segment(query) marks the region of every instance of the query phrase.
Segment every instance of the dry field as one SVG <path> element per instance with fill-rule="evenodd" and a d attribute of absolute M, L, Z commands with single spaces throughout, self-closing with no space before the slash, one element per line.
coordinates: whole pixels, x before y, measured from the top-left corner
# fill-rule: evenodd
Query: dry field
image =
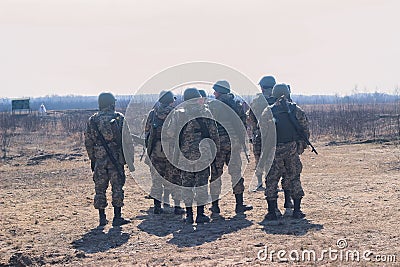
<path fill-rule="evenodd" d="M 172 214 L 169 209 L 165 215 L 152 215 L 152 202 L 129 175 L 125 186 L 126 198 L 123 216 L 132 219 L 132 223 L 119 228 L 112 228 L 109 224 L 103 229 L 97 228 L 97 212 L 92 206 L 94 190 L 89 163 L 84 149 L 77 135 L 56 134 L 40 137 L 35 133 L 14 137 L 10 147 L 10 159 L 0 163 L 0 266 L 48 265 L 69 266 L 130 266 L 134 265 L 153 266 L 270 266 L 274 264 L 281 266 L 291 265 L 308 266 L 395 266 L 400 264 L 400 142 L 328 145 L 324 142 L 315 143 L 320 155 L 316 156 L 309 151 L 302 155 L 304 166 L 302 181 L 306 195 L 303 201 L 304 212 L 308 215 L 305 220 L 294 220 L 286 217 L 274 224 L 263 222 L 267 205 L 262 193 L 246 193 L 244 199 L 255 207 L 245 216 L 235 216 L 233 195 L 229 194 L 222 199 L 221 208 L 224 219 L 215 220 L 208 224 L 191 226 L 182 223 L 182 218 Z M 137 160 L 135 177 L 148 177 L 147 166 Z M 301 260 L 303 251 L 316 251 L 316 260 Z M 285 250 L 287 254 L 279 256 L 289 258 L 289 263 L 278 263 L 278 250 Z M 264 253 L 265 246 L 274 251 L 273 262 Z M 351 252 L 360 251 L 360 262 L 352 261 Z M 347 247 L 339 250 L 337 242 L 340 238 L 347 241 Z M 246 170 L 246 181 L 252 177 L 252 167 Z M 106 213 L 112 219 L 112 208 L 108 206 Z M 361 258 L 365 250 L 371 262 Z M 301 261 L 293 262 L 289 257 L 296 258 L 297 252 Z M 280 194 L 279 205 L 283 211 L 283 201 Z"/>

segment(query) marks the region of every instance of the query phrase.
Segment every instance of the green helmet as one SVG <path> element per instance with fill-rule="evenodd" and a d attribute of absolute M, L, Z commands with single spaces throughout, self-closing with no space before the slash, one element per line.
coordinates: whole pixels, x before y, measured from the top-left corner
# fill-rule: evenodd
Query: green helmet
<path fill-rule="evenodd" d="M 228 81 L 224 80 L 219 80 L 221 81 L 217 81 L 213 86 L 213 89 L 217 92 L 221 94 L 226 94 L 230 93 L 230 85 Z"/>
<path fill-rule="evenodd" d="M 187 88 L 184 92 L 183 96 L 184 100 L 185 101 L 195 98 L 201 98 L 201 94 L 199 92 L 196 88 Z"/>
<path fill-rule="evenodd" d="M 290 96 L 290 92 L 289 87 L 285 84 L 276 84 L 273 88 L 272 92 L 272 96 L 276 98 L 279 98 L 283 95 L 287 98 L 291 97 Z"/>
<path fill-rule="evenodd" d="M 168 105 L 169 104 L 175 101 L 175 98 L 172 92 L 170 91 L 161 91 L 159 95 L 159 101 L 160 103 Z"/>
<path fill-rule="evenodd" d="M 112 105 L 115 105 L 116 99 L 112 93 L 108 92 L 104 92 L 100 94 L 98 98 L 98 105 L 100 110 L 104 109 Z"/>
<path fill-rule="evenodd" d="M 260 87 L 263 89 L 267 89 L 271 88 L 272 89 L 276 83 L 275 78 L 272 76 L 264 76 L 259 82 Z"/>
<path fill-rule="evenodd" d="M 198 90 L 201 96 L 203 97 L 207 97 L 207 95 L 205 91 L 206 90 L 200 89 Z"/>

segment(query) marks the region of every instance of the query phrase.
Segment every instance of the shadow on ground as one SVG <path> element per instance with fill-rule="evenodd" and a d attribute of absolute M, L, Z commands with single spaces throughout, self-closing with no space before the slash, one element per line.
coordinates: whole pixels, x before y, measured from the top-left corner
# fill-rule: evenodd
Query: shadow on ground
<path fill-rule="evenodd" d="M 203 244 L 215 241 L 222 237 L 223 235 L 235 232 L 248 227 L 252 225 L 251 221 L 247 220 L 245 215 L 238 215 L 229 219 L 225 219 L 221 217 L 206 224 L 201 224 L 194 226 L 185 224 L 180 230 L 173 233 L 173 238 L 168 241 L 167 243 L 173 244 L 179 247 L 192 247 L 199 246 Z"/>
<path fill-rule="evenodd" d="M 245 215 L 238 215 L 229 219 L 225 219 L 221 217 L 214 218 L 210 223 L 193 225 L 187 224 L 183 222 L 184 215 L 178 216 L 173 214 L 173 210 L 166 209 L 166 213 L 159 215 L 154 215 L 152 208 L 144 212 L 148 214 L 137 216 L 136 219 L 143 220 L 138 226 L 139 229 L 145 232 L 162 238 L 171 234 L 174 236 L 166 243 L 177 245 L 179 247 L 192 247 L 201 245 L 205 243 L 212 242 L 218 239 L 223 235 L 238 231 L 252 225 L 251 221 L 247 220 Z"/>
<path fill-rule="evenodd" d="M 121 227 L 116 227 L 110 228 L 108 232 L 104 232 L 104 227 L 96 227 L 98 228 L 91 229 L 88 233 L 84 234 L 81 238 L 72 242 L 73 248 L 83 251 L 87 253 L 91 253 L 104 252 L 109 250 L 120 246 L 126 243 L 130 239 L 130 234 L 121 232 Z"/>
<path fill-rule="evenodd" d="M 317 231 L 323 229 L 323 225 L 319 224 L 314 224 L 306 219 L 294 219 L 290 218 L 282 218 L 276 221 L 270 221 L 262 220 L 259 224 L 263 226 L 263 231 L 269 234 L 289 235 L 300 236 L 307 234 L 310 230 Z"/>

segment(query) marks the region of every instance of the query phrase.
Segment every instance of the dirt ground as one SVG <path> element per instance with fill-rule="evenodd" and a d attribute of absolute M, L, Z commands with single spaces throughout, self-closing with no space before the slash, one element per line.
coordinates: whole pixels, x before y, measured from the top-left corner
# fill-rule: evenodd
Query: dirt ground
<path fill-rule="evenodd" d="M 400 205 L 400 144 L 396 142 L 383 143 L 327 145 L 323 142 L 315 144 L 321 155 L 316 156 L 307 150 L 302 156 L 303 166 L 302 182 L 306 195 L 303 200 L 303 209 L 307 216 L 303 221 L 285 217 L 276 223 L 263 222 L 267 205 L 262 193 L 245 192 L 245 200 L 254 206 L 254 210 L 247 212 L 247 216 L 234 216 L 234 196 L 230 193 L 221 200 L 222 219 L 215 220 L 208 224 L 191 226 L 183 223 L 182 218 L 173 214 L 171 209 L 162 215 L 152 215 L 152 201 L 145 198 L 146 194 L 127 173 L 125 206 L 122 214 L 133 222 L 122 227 L 112 228 L 109 223 L 104 229 L 98 227 L 97 211 L 93 207 L 94 186 L 86 152 L 76 136 L 61 136 L 45 137 L 19 137 L 12 141 L 10 159 L 0 164 L 0 266 L 48 265 L 67 266 L 130 266 L 134 265 L 151 266 L 255 266 L 259 265 L 340 266 L 398 266 L 400 261 Z M 147 166 L 137 160 L 135 176 L 144 177 L 148 175 Z M 316 260 L 302 259 L 302 252 L 311 250 L 316 252 Z M 353 261 L 349 251 L 359 251 L 360 261 Z M 279 262 L 277 250 L 282 250 L 280 258 L 287 258 L 289 263 Z M 251 166 L 246 172 L 246 182 L 253 175 Z M 112 208 L 110 204 L 106 211 L 108 218 L 112 218 Z M 280 193 L 279 206 L 283 212 L 282 192 Z M 300 261 L 294 262 L 298 253 Z M 367 259 L 361 258 L 366 253 Z"/>

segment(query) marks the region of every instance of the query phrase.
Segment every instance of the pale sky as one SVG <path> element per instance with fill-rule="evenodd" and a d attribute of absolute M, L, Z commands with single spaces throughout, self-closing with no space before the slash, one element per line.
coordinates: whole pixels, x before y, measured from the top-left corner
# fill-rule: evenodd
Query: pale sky
<path fill-rule="evenodd" d="M 158 1 L 78 0 L 0 0 L 0 97 L 44 96 L 53 94 L 64 95 L 97 95 L 100 91 L 108 90 L 118 94 L 132 94 L 150 77 L 169 66 L 192 61 L 210 61 L 228 65 L 244 73 L 256 84 L 264 74 L 273 74 L 278 81 L 290 84 L 295 94 L 352 94 L 357 84 L 358 92 L 384 92 L 393 93 L 400 84 L 400 15 L 400 0 L 295 0 L 291 1 L 265 0 L 230 1 L 226 0 L 162 0 Z"/>

